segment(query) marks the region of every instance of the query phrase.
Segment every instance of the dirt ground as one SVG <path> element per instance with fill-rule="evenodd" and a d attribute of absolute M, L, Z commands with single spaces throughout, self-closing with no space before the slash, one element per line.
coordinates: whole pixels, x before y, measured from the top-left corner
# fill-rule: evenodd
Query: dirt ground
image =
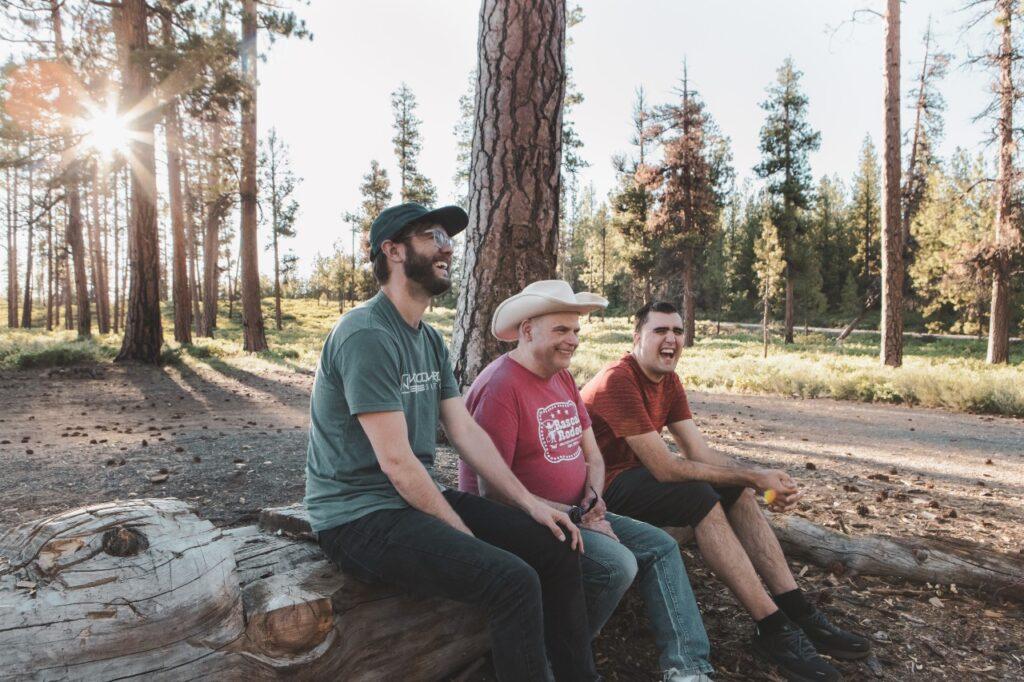
<path fill-rule="evenodd" d="M 248 371 L 213 358 L 197 366 L 142 367 L 121 365 L 0 374 L 0 516 L 5 526 L 90 503 L 135 497 L 176 497 L 190 501 L 201 515 L 224 526 L 252 523 L 262 507 L 291 503 L 302 497 L 310 373 L 280 366 Z M 832 401 L 692 393 L 691 401 L 696 419 L 714 446 L 760 465 L 784 468 L 799 478 L 807 493 L 798 513 L 818 523 L 855 534 L 924 535 L 973 541 L 1024 560 L 1024 420 Z M 798 561 L 790 561 L 803 587 L 836 621 L 872 637 L 878 658 L 870 663 L 837 663 L 848 679 L 1024 679 L 1024 610 L 1021 605 L 970 589 L 860 576 L 836 576 Z M 711 640 L 718 679 L 782 679 L 751 655 L 748 642 L 752 626 L 721 583 L 711 576 L 693 547 L 683 551 Z M 632 590 L 595 645 L 599 668 L 609 681 L 657 679 L 657 657 L 638 596 Z M 441 451 L 441 469 L 451 476 L 453 454 Z"/>

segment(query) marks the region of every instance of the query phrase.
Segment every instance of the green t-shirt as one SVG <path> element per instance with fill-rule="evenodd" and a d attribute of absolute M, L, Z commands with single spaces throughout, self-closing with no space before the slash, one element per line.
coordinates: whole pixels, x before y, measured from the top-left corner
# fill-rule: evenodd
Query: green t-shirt
<path fill-rule="evenodd" d="M 433 475 L 437 428 L 441 401 L 460 395 L 441 334 L 422 321 L 418 329 L 410 327 L 382 291 L 361 306 L 342 316 L 328 336 L 320 355 L 311 397 L 311 424 L 307 454 L 305 503 L 314 532 L 344 524 L 374 511 L 408 506 L 384 473 L 357 417 L 359 413 L 403 411 L 412 452 Z"/>

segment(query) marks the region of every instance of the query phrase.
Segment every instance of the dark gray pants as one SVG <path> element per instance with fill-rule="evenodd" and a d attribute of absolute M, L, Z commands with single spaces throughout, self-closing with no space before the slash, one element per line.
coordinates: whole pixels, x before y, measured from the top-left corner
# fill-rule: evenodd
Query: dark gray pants
<path fill-rule="evenodd" d="M 447 490 L 443 494 L 475 537 L 458 531 L 434 517 L 411 508 L 378 511 L 341 526 L 319 533 L 319 542 L 327 556 L 345 571 L 365 581 L 391 583 L 420 596 L 442 597 L 480 606 L 488 619 L 493 660 L 500 681 L 550 680 L 552 668 L 556 680 L 597 680 L 580 574 L 579 555 L 523 512 L 467 493 Z"/>

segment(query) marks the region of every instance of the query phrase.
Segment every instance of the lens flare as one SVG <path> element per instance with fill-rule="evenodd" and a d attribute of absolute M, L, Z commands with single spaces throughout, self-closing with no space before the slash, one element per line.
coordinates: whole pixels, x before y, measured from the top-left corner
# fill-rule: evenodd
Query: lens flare
<path fill-rule="evenodd" d="M 125 155 L 128 149 L 129 133 L 124 118 L 119 115 L 115 106 L 109 105 L 104 109 L 99 109 L 91 112 L 89 116 L 82 120 L 79 127 L 82 134 L 84 144 L 106 158 L 110 158 L 117 154 Z"/>

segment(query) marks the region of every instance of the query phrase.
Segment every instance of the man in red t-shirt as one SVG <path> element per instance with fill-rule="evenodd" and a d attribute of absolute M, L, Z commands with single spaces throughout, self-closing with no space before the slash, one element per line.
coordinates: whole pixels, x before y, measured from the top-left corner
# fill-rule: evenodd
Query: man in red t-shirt
<path fill-rule="evenodd" d="M 795 481 L 785 471 L 749 468 L 708 446 L 693 421 L 685 392 L 675 371 L 682 348 L 682 320 L 672 303 L 656 302 L 645 306 L 636 313 L 632 351 L 607 366 L 585 385 L 581 392 L 607 467 L 605 497 L 609 511 L 660 526 L 692 526 L 700 550 L 712 570 L 723 580 L 757 623 L 753 641 L 755 650 L 784 669 L 789 679 L 838 680 L 838 672 L 814 651 L 853 660 L 870 654 L 868 640 L 836 627 L 805 599 L 790 570 L 779 543 L 761 511 L 753 492 L 775 491 L 771 508 L 780 513 L 793 509 L 801 496 Z M 671 453 L 661 435 L 666 426 L 682 456 Z M 762 578 L 772 594 L 762 587 Z"/>
<path fill-rule="evenodd" d="M 518 340 L 516 347 L 487 366 L 478 376 L 466 396 L 468 410 L 493 440 L 497 450 L 527 490 L 552 507 L 567 512 L 580 526 L 585 549 L 580 561 L 590 631 L 596 636 L 635 577 L 638 582 L 659 648 L 662 679 L 668 682 L 698 682 L 708 680 L 710 647 L 676 541 L 663 530 L 630 518 L 606 512 L 601 497 L 605 482 L 604 463 L 579 392 L 568 367 L 579 342 L 579 314 L 605 307 L 607 301 L 591 293 L 574 294 L 566 281 L 538 281 L 499 305 L 492 319 L 492 332 L 501 340 Z M 491 496 L 495 491 L 480 488 L 475 471 L 460 461 L 460 490 Z"/>

